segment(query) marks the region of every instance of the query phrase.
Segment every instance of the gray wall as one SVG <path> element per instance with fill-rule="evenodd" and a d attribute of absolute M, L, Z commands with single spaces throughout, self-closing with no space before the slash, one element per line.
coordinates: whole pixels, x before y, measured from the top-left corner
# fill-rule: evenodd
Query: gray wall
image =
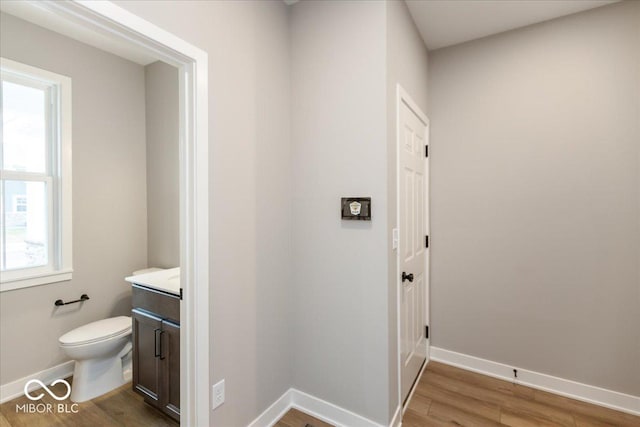
<path fill-rule="evenodd" d="M 295 331 L 294 387 L 383 424 L 389 420 L 388 324 L 387 225 L 386 54 L 385 50 L 386 4 L 378 1 L 305 1 L 294 4 L 291 10 L 292 99 L 291 110 L 293 153 L 293 267 L 294 321 L 291 327 Z M 342 221 L 340 217 L 340 198 L 346 196 L 372 196 L 372 222 Z"/>
<path fill-rule="evenodd" d="M 144 70 L 141 66 L 43 29 L 6 14 L 0 14 L 0 52 L 4 57 L 72 77 L 73 130 L 73 281 L 3 292 L 0 296 L 0 385 L 64 362 L 66 358 L 58 348 L 58 337 L 69 330 L 91 321 L 116 315 L 127 315 L 130 311 L 130 286 L 122 279 L 135 269 L 145 266 L 147 261 L 146 211 Z M 92 299 L 84 303 L 54 310 L 53 302 L 60 298 L 66 300 L 76 299 L 85 292 Z"/>
<path fill-rule="evenodd" d="M 397 216 L 397 118 L 396 89 L 398 82 L 426 114 L 427 108 L 427 93 L 428 55 L 427 50 L 404 1 L 387 1 L 387 43 L 386 47 L 387 57 L 387 163 L 388 221 L 388 233 L 394 228 L 398 227 Z M 397 254 L 390 243 L 392 236 L 387 233 L 388 279 L 388 296 L 389 374 L 390 378 L 389 385 L 389 411 L 392 416 L 398 404 L 398 385 L 397 318 L 397 289 L 398 285 L 397 266 Z"/>
<path fill-rule="evenodd" d="M 212 384 L 226 378 L 226 402 L 212 413 L 211 422 L 217 426 L 245 426 L 287 390 L 292 384 L 292 355 L 291 242 L 289 103 L 289 45 L 287 35 L 287 7 L 281 0 L 248 2 L 156 1 L 118 1 L 119 5 L 206 51 L 209 56 L 209 96 L 211 255 L 211 348 Z"/>
<path fill-rule="evenodd" d="M 210 56 L 210 114 L 212 154 L 212 270 L 213 382 L 226 378 L 226 403 L 212 414 L 215 425 L 245 425 L 281 395 L 291 385 L 386 425 L 396 407 L 395 300 L 386 263 L 389 256 L 387 192 L 392 173 L 387 155 L 389 141 L 388 125 L 387 90 L 394 80 L 400 81 L 426 109 L 426 54 L 402 2 L 299 2 L 287 10 L 281 2 L 117 2 L 122 6 L 206 50 Z M 363 195 L 373 196 L 374 218 L 371 223 L 345 223 L 338 216 L 340 196 Z M 388 65 L 387 54 L 397 62 Z M 175 21 L 177 12 L 186 19 Z"/>
<path fill-rule="evenodd" d="M 432 317 L 434 346 L 634 395 L 640 395 L 640 204 L 640 62 L 640 2 L 624 2 L 430 53 L 429 100 L 432 129 Z"/>
<path fill-rule="evenodd" d="M 179 84 L 177 68 L 159 61 L 145 66 L 146 139 L 147 165 L 146 169 L 147 191 L 147 254 L 149 267 L 173 268 L 180 265 L 179 220 L 179 100 L 178 96 Z"/>

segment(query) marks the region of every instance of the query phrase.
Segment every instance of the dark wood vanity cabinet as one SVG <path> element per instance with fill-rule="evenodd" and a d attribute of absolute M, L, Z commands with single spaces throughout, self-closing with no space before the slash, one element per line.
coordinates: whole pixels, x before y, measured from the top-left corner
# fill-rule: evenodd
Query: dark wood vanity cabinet
<path fill-rule="evenodd" d="M 132 309 L 133 328 L 132 332 L 133 346 L 133 376 L 132 381 L 133 389 L 144 396 L 145 400 L 149 403 L 157 407 L 160 405 L 160 361 L 157 350 L 158 332 L 161 331 L 162 320 L 156 316 L 141 310 Z"/>
<path fill-rule="evenodd" d="M 162 354 L 166 355 L 167 367 L 166 374 L 162 378 L 162 387 L 165 392 L 163 396 L 164 400 L 161 401 L 163 411 L 179 421 L 180 417 L 180 325 L 167 321 L 163 321 L 163 330 L 164 338 L 162 342 L 163 346 Z"/>
<path fill-rule="evenodd" d="M 132 289 L 133 349 L 133 389 L 144 397 L 146 402 L 158 408 L 177 421 L 180 421 L 180 349 L 179 296 L 158 291 L 134 284 Z"/>

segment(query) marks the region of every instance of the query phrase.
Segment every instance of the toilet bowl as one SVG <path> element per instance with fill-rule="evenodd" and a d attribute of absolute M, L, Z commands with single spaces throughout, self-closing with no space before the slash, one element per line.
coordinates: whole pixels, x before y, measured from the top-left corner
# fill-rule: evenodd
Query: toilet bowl
<path fill-rule="evenodd" d="M 59 339 L 60 346 L 68 357 L 75 360 L 72 389 L 70 397 L 73 402 L 84 402 L 106 393 L 122 385 L 131 379 L 131 359 L 130 354 L 132 347 L 131 341 L 132 325 L 131 317 L 125 316 L 120 316 L 93 322 L 77 328 L 63 335 Z"/>

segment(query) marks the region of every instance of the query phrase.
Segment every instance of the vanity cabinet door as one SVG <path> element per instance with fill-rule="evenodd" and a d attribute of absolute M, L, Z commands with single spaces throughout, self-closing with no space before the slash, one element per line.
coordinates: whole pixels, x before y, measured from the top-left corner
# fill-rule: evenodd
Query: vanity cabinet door
<path fill-rule="evenodd" d="M 162 326 L 162 359 L 163 364 L 162 371 L 162 386 L 163 392 L 161 396 L 161 402 L 163 411 L 176 420 L 180 421 L 180 325 L 163 319 Z"/>
<path fill-rule="evenodd" d="M 158 406 L 162 387 L 160 380 L 161 361 L 159 357 L 161 347 L 162 319 L 147 312 L 135 309 L 132 309 L 132 316 L 133 322 L 132 329 L 133 351 L 133 376 L 132 381 L 133 389 L 144 396 L 146 401 L 155 406 Z"/>

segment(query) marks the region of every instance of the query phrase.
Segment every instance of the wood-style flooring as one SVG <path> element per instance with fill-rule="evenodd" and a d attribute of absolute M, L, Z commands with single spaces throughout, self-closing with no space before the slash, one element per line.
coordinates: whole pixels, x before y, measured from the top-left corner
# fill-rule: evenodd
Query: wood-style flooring
<path fill-rule="evenodd" d="M 478 374 L 435 362 L 429 362 L 417 386 L 403 418 L 402 427 L 461 426 L 477 427 L 494 426 L 528 427 L 535 426 L 602 427 L 606 426 L 627 427 L 640 427 L 640 418 L 627 414 Z M 77 413 L 25 413 L 16 413 L 16 406 L 32 402 L 24 396 L 0 405 L 0 427 L 121 427 L 177 427 L 179 424 L 143 402 L 142 397 L 132 391 L 130 383 L 122 387 L 88 402 L 79 404 Z M 275 427 L 333 427 L 326 423 L 295 409 L 291 409 L 276 423 Z M 45 393 L 41 403 L 59 403 Z M 51 388 L 59 394 L 64 394 L 59 385 Z M 69 400 L 60 403 L 71 405 Z"/>
<path fill-rule="evenodd" d="M 640 417 L 638 417 L 590 404 L 475 373 L 432 361 L 427 365 L 403 418 L 402 427 L 423 427 L 448 425 L 467 426 L 508 426 L 519 427 L 542 426 L 599 427 L 607 426 L 636 427 L 640 426 Z"/>
<path fill-rule="evenodd" d="M 316 427 L 333 427 L 332 425 L 324 422 L 314 417 L 295 409 L 290 409 L 273 427 L 309 427 L 307 426 Z"/>
<path fill-rule="evenodd" d="M 0 405 L 0 427 L 178 427 L 179 424 L 144 402 L 142 396 L 132 391 L 130 382 L 117 389 L 90 401 L 78 404 L 76 413 L 58 412 L 58 403 L 66 404 L 68 410 L 73 403 L 69 399 L 58 402 L 45 392 L 41 400 L 34 402 L 23 396 Z M 51 413 L 26 413 L 16 411 L 16 405 L 23 405 L 29 403 L 40 403 L 53 405 Z M 50 388 L 58 395 L 64 395 L 66 388 L 62 383 Z M 30 394 L 36 396 L 40 392 L 34 391 Z"/>
<path fill-rule="evenodd" d="M 410 401 L 402 422 L 402 427 L 425 427 L 458 426 L 478 427 L 493 426 L 531 427 L 551 426 L 594 427 L 614 426 L 619 427 L 640 427 L 640 417 L 635 416 L 526 387 L 435 362 L 429 362 Z M 309 425 L 315 427 L 330 427 L 330 425 L 303 413 L 292 409 L 277 423 L 275 427 L 305 427 Z"/>

